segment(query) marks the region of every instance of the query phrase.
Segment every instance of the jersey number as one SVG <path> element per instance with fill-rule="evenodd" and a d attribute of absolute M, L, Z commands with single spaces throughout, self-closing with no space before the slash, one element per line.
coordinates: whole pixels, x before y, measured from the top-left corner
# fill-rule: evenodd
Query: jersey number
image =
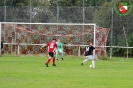
<path fill-rule="evenodd" d="M 50 46 L 50 48 L 54 48 L 54 43 L 51 43 Z"/>
<path fill-rule="evenodd" d="M 86 51 L 89 51 L 89 47 L 86 47 Z"/>

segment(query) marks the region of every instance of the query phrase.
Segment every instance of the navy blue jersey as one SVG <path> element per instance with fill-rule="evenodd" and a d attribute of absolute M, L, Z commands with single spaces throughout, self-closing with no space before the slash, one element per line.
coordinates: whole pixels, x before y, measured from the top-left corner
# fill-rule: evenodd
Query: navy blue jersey
<path fill-rule="evenodd" d="M 85 48 L 85 56 L 92 55 L 93 51 L 95 48 L 92 46 L 88 46 L 86 47 Z"/>

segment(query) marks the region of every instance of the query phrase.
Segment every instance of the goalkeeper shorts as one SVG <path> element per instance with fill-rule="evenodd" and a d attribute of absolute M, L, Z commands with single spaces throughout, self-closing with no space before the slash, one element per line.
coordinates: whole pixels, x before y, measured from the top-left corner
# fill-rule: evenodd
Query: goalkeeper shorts
<path fill-rule="evenodd" d="M 62 53 L 64 51 L 61 49 L 56 49 L 56 52 Z"/>

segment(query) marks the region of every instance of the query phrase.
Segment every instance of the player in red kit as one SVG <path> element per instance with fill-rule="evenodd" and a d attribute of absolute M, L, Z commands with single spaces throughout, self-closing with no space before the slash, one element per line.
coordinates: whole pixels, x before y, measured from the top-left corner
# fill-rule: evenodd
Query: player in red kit
<path fill-rule="evenodd" d="M 48 66 L 48 65 L 51 59 L 53 60 L 53 66 L 56 66 L 55 61 L 54 53 L 57 46 L 56 43 L 56 39 L 53 39 L 52 42 L 47 43 L 47 44 L 42 46 L 40 49 L 41 49 L 46 46 L 48 46 L 48 53 L 49 57 L 46 63 L 45 64 L 47 68 Z"/>

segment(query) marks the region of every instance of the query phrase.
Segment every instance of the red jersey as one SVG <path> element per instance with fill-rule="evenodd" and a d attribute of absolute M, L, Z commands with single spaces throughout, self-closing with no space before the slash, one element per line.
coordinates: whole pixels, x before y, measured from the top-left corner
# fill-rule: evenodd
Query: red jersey
<path fill-rule="evenodd" d="M 57 47 L 56 42 L 51 42 L 47 43 L 48 48 L 48 52 L 54 52 L 56 48 Z"/>

